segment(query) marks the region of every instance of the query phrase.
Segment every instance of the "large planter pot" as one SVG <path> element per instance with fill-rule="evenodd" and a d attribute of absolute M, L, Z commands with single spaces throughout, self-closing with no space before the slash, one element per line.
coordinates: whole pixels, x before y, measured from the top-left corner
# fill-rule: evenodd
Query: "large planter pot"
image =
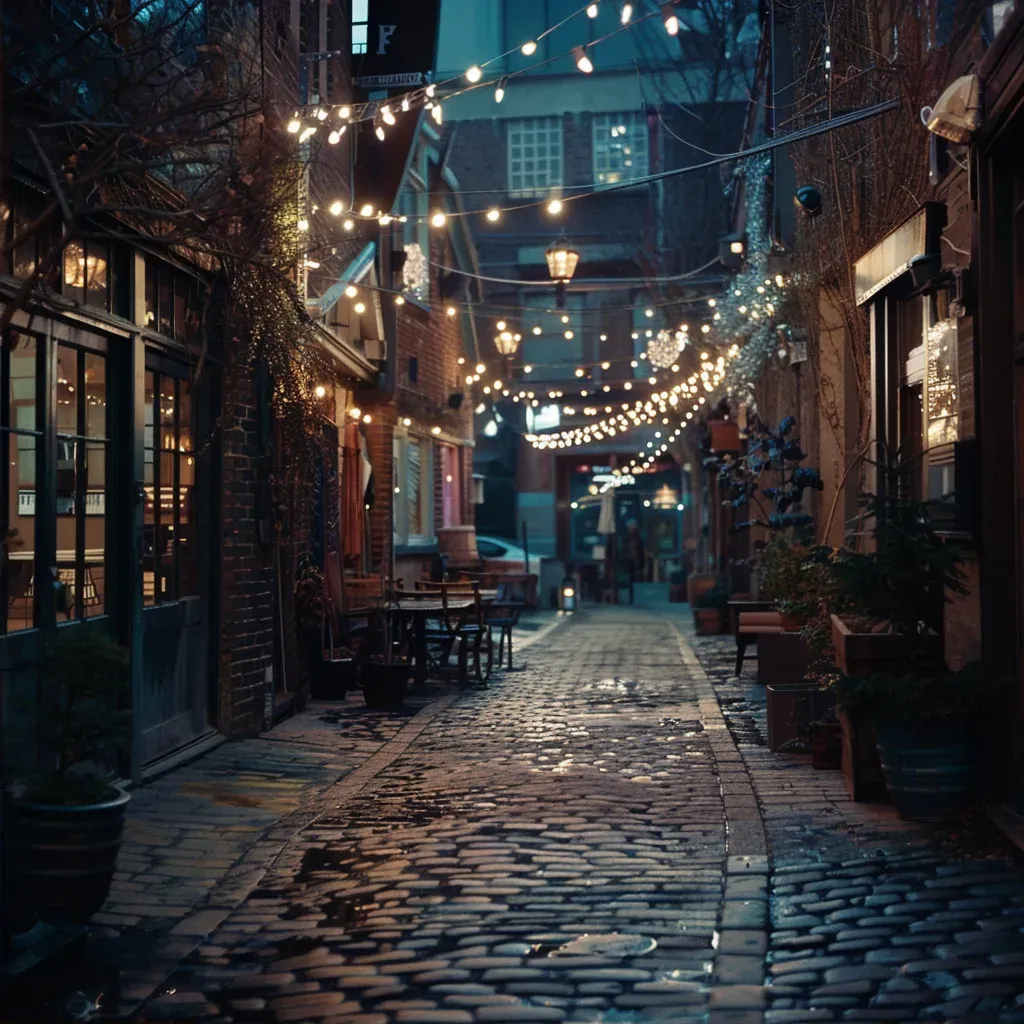
<path fill-rule="evenodd" d="M 883 774 L 874 730 L 871 722 L 859 714 L 837 710 L 836 714 L 842 729 L 842 765 L 845 783 L 850 796 L 857 802 L 888 802 L 885 778 Z"/>
<path fill-rule="evenodd" d="M 401 706 L 412 669 L 409 664 L 399 663 L 365 662 L 361 668 L 361 679 L 365 702 L 368 707 L 384 710 L 392 710 Z"/>
<path fill-rule="evenodd" d="M 761 633 L 757 639 L 758 660 L 757 664 L 758 682 L 764 686 L 792 683 L 803 680 L 806 673 L 808 660 L 806 642 L 801 634 L 796 632 Z"/>
<path fill-rule="evenodd" d="M 784 744 L 801 736 L 809 736 L 810 723 L 830 712 L 834 706 L 834 694 L 821 689 L 818 683 L 812 680 L 799 680 L 766 687 L 767 703 L 767 745 L 773 753 Z"/>
<path fill-rule="evenodd" d="M 922 648 L 937 659 L 941 654 L 941 636 L 909 637 L 903 634 L 889 633 L 859 632 L 839 616 L 834 613 L 831 617 L 832 629 L 832 639 L 836 657 L 836 663 L 846 675 L 856 676 L 885 673 L 907 658 L 912 645 Z"/>
<path fill-rule="evenodd" d="M 698 598 L 712 588 L 716 584 L 718 577 L 712 574 L 691 574 L 687 579 L 686 585 L 688 602 L 691 606 L 695 605 Z"/>
<path fill-rule="evenodd" d="M 345 699 L 348 690 L 358 687 L 360 679 L 359 667 L 354 658 L 344 658 L 326 659 L 322 657 L 311 665 L 310 674 L 310 694 L 313 699 L 325 701 L 339 701 Z"/>
<path fill-rule="evenodd" d="M 111 789 L 117 795 L 102 803 L 86 805 L 49 805 L 11 799 L 7 805 L 7 887 L 13 918 L 23 920 L 33 917 L 49 923 L 73 922 L 84 923 L 105 904 L 113 877 L 123 833 L 126 807 L 130 799 L 130 794 Z"/>
<path fill-rule="evenodd" d="M 698 635 L 716 635 L 722 633 L 722 617 L 720 613 L 717 609 L 695 609 L 693 613 L 694 617 L 695 627 Z"/>
<path fill-rule="evenodd" d="M 875 732 L 882 769 L 890 797 L 900 816 L 911 820 L 930 821 L 940 820 L 955 812 L 964 802 L 973 787 L 976 762 L 976 750 L 971 738 L 969 723 L 957 718 L 919 722 L 875 721 Z"/>

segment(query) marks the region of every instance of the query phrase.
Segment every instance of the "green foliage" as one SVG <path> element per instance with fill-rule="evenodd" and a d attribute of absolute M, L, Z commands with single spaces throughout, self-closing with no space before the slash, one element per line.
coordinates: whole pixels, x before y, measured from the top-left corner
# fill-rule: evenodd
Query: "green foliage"
<path fill-rule="evenodd" d="M 838 707 L 846 712 L 860 714 L 871 719 L 915 722 L 954 717 L 974 717 L 985 707 L 1008 694 L 1010 683 L 1008 678 L 985 669 L 980 662 L 958 671 L 949 671 L 926 675 L 905 675 L 897 676 L 880 674 L 855 677 L 840 677 L 834 686 Z"/>
<path fill-rule="evenodd" d="M 731 591 L 727 580 L 720 578 L 714 585 L 695 599 L 693 608 L 702 609 L 717 609 L 723 616 L 728 610 L 728 602 L 731 596 Z"/>
<path fill-rule="evenodd" d="M 910 496 L 907 481 L 913 465 L 897 460 L 878 464 L 884 485 L 880 495 L 866 495 L 861 498 L 863 513 L 872 525 L 873 550 L 864 552 L 842 549 L 836 553 L 832 561 L 836 582 L 846 610 L 869 619 L 888 623 L 894 632 L 912 636 L 941 631 L 943 605 L 948 593 L 964 594 L 963 575 L 958 566 L 961 553 L 938 536 L 931 517 L 940 502 L 918 500 Z"/>
<path fill-rule="evenodd" d="M 103 634 L 91 628 L 77 626 L 59 631 L 57 640 L 45 647 L 40 667 L 41 700 L 39 713 L 42 724 L 44 749 L 52 751 L 53 767 L 32 780 L 27 793 L 29 798 L 44 803 L 65 804 L 88 803 L 109 796 L 110 787 L 99 777 L 109 771 L 118 753 L 130 740 L 131 711 L 126 708 L 129 684 L 127 651 Z"/>

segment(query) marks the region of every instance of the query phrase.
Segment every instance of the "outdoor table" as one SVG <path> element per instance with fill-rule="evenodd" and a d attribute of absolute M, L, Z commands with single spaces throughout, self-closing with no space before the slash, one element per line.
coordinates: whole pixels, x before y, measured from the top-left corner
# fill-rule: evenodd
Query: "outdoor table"
<path fill-rule="evenodd" d="M 429 619 L 443 614 L 446 606 L 449 612 L 459 614 L 472 608 L 476 599 L 473 593 L 449 594 L 446 605 L 439 597 L 428 596 L 402 599 L 391 603 L 390 609 L 399 616 L 411 619 L 413 626 L 413 652 L 415 660 L 414 682 L 417 688 L 425 686 L 427 675 L 427 645 L 426 641 L 427 623 Z M 498 595 L 497 590 L 479 590 L 481 603 L 485 605 L 492 603 Z"/>

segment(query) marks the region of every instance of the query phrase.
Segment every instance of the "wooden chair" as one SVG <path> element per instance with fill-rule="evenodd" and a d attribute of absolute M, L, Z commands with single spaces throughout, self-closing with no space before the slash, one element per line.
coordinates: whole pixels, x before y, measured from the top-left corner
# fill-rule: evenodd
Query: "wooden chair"
<path fill-rule="evenodd" d="M 497 664 L 501 669 L 504 659 L 505 644 L 507 640 L 507 668 L 513 671 L 513 627 L 518 624 L 520 615 L 527 602 L 518 598 L 509 584 L 499 583 L 498 594 L 493 603 L 485 611 L 485 621 L 489 630 L 488 641 L 493 649 L 493 631 L 496 627 L 499 631 L 498 655 Z"/>
<path fill-rule="evenodd" d="M 458 678 L 461 686 L 469 683 L 469 654 L 473 655 L 473 670 L 478 682 L 485 683 L 491 676 L 493 652 L 483 615 L 482 604 L 478 587 L 461 584 L 434 583 L 429 589 L 419 583 L 413 592 L 397 592 L 398 600 L 440 600 L 441 608 L 436 615 L 434 624 L 427 623 L 426 640 L 428 648 L 432 645 L 439 650 L 438 669 L 446 669 L 457 642 L 458 646 Z M 455 610 L 449 606 L 453 598 L 473 598 L 469 606 Z M 465 604 L 464 599 L 457 604 Z"/>
<path fill-rule="evenodd" d="M 772 633 L 780 633 L 785 631 L 781 614 L 775 611 L 741 611 L 738 615 L 738 620 L 735 632 L 737 648 L 736 670 L 735 675 L 740 676 L 748 644 L 756 644 L 760 636 Z"/>

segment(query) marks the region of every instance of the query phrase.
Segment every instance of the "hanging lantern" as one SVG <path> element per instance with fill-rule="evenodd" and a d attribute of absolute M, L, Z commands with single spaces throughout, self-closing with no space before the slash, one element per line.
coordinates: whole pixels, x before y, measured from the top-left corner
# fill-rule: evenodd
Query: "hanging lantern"
<path fill-rule="evenodd" d="M 506 358 L 514 356 L 518 349 L 521 338 L 521 334 L 516 334 L 508 330 L 503 330 L 494 338 L 495 346 L 499 354 Z"/>
<path fill-rule="evenodd" d="M 580 256 L 579 252 L 571 248 L 563 237 L 545 252 L 545 256 L 551 279 L 555 283 L 556 297 L 556 305 L 560 308 L 564 306 L 565 286 L 573 278 Z"/>

